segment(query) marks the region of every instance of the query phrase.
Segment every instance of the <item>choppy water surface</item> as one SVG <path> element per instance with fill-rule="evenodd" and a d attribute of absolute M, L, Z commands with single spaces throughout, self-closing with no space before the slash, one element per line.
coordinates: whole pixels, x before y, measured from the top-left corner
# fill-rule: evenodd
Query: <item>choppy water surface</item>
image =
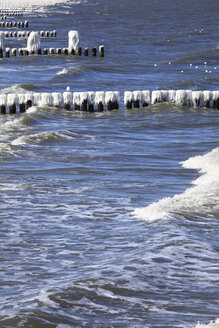
<path fill-rule="evenodd" d="M 219 182 L 218 111 L 175 107 L 163 104 L 137 110 L 120 110 L 111 112 L 82 114 L 62 109 L 33 107 L 23 114 L 0 117 L 0 189 L 1 193 L 0 218 L 0 327 L 55 327 L 59 328 L 78 327 L 194 327 L 199 321 L 209 327 L 219 327 L 209 321 L 219 318 L 219 249 L 218 226 Z M 82 47 L 105 45 L 106 56 L 102 58 L 83 57 L 36 57 L 1 59 L 0 85 L 3 92 L 30 91 L 64 91 L 67 85 L 74 91 L 119 90 L 122 95 L 125 90 L 168 89 L 218 90 L 218 5 L 216 1 L 126 1 L 90 1 L 64 4 L 44 9 L 28 17 L 32 30 L 57 30 L 58 38 L 51 40 L 42 39 L 42 47 L 67 47 L 67 32 L 71 29 L 80 30 Z M 23 40 L 10 39 L 7 44 L 21 47 Z"/>

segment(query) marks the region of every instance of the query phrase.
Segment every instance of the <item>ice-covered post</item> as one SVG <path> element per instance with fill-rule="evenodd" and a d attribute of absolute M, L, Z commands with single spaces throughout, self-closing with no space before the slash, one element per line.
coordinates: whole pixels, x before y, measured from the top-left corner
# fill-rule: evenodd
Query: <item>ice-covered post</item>
<path fill-rule="evenodd" d="M 9 113 L 11 114 L 15 114 L 16 112 L 16 106 L 18 102 L 18 98 L 17 94 L 8 94 L 7 97 L 7 106 L 9 106 Z"/>
<path fill-rule="evenodd" d="M 81 92 L 80 95 L 81 111 L 87 111 L 88 104 L 87 100 L 88 96 L 87 92 Z"/>
<path fill-rule="evenodd" d="M 40 48 L 40 36 L 39 32 L 33 32 L 35 31 L 31 32 L 28 38 L 27 43 L 27 50 L 32 54 L 37 53 Z"/>
<path fill-rule="evenodd" d="M 79 111 L 80 111 L 80 102 L 81 104 L 80 96 L 80 92 L 74 92 L 73 94 L 73 98 L 74 110 Z"/>
<path fill-rule="evenodd" d="M 124 103 L 126 107 L 126 109 L 132 109 L 133 97 L 133 95 L 131 91 L 125 91 L 124 94 Z"/>
<path fill-rule="evenodd" d="M 25 111 L 25 94 L 18 94 L 18 100 L 20 109 L 20 113 L 24 113 Z"/>
<path fill-rule="evenodd" d="M 150 102 L 150 91 L 148 90 L 144 90 L 141 92 L 142 98 L 142 106 L 145 107 L 149 106 Z"/>
<path fill-rule="evenodd" d="M 63 99 L 64 105 L 66 110 L 70 110 L 71 109 L 71 105 L 73 102 L 73 96 L 72 92 L 69 92 L 67 91 L 63 93 Z"/>
<path fill-rule="evenodd" d="M 3 56 L 4 46 L 4 36 L 5 38 L 4 32 L 0 32 L 0 58 L 4 57 Z"/>
<path fill-rule="evenodd" d="M 219 109 L 219 91 L 213 91 L 213 108 L 215 109 Z"/>
<path fill-rule="evenodd" d="M 98 107 L 98 112 L 102 112 L 104 109 L 105 99 L 105 95 L 104 91 L 97 91 L 95 94 L 95 103 Z"/>
<path fill-rule="evenodd" d="M 102 46 L 99 46 L 99 51 L 100 57 L 104 57 L 104 45 L 100 45 Z"/>
<path fill-rule="evenodd" d="M 88 108 L 89 112 L 94 112 L 95 95 L 95 92 L 88 92 Z"/>
<path fill-rule="evenodd" d="M 78 52 L 80 43 L 80 39 L 79 32 L 75 30 L 71 30 L 70 32 L 69 30 L 68 37 L 69 39 L 68 40 L 69 44 L 68 42 L 68 50 L 69 54 L 74 54 Z"/>
<path fill-rule="evenodd" d="M 1 114 L 6 114 L 6 109 L 7 99 L 7 95 L 5 94 L 0 94 L 0 104 Z"/>
<path fill-rule="evenodd" d="M 141 91 L 133 91 L 133 98 L 134 104 L 134 108 L 140 108 L 140 104 L 142 96 Z"/>

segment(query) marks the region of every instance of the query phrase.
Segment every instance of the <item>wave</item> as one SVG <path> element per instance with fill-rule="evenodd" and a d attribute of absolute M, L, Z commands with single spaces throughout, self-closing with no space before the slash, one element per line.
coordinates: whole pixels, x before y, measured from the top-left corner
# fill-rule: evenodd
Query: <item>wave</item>
<path fill-rule="evenodd" d="M 181 163 L 183 168 L 196 170 L 202 175 L 192 182 L 192 187 L 188 188 L 181 194 L 176 195 L 173 197 L 164 198 L 157 202 L 155 202 L 144 208 L 138 208 L 132 213 L 134 217 L 145 220 L 149 222 L 153 222 L 160 219 L 169 218 L 176 215 L 187 214 L 196 214 L 201 213 L 208 216 L 212 216 L 218 210 L 219 196 L 219 168 L 218 164 L 219 160 L 219 147 L 203 156 L 198 156 L 192 157 Z"/>
<path fill-rule="evenodd" d="M 202 324 L 198 323 L 195 327 L 194 325 L 194 328 L 219 328 L 219 319 L 215 320 L 217 321 L 212 321 L 208 324 L 204 325 L 206 324 Z"/>
<path fill-rule="evenodd" d="M 75 135 L 67 131 L 46 131 L 48 132 L 34 133 L 36 134 L 23 135 L 13 140 L 11 143 L 13 146 L 28 145 L 34 145 L 38 144 L 42 142 L 51 142 L 56 141 L 61 139 L 65 139 L 69 140 L 73 138 L 74 136 Z"/>
<path fill-rule="evenodd" d="M 29 83 L 30 84 L 16 84 L 10 87 L 4 88 L 0 90 L 0 95 L 1 93 L 4 94 L 14 93 L 17 94 L 22 93 L 26 93 L 36 89 L 36 85 L 35 87 L 34 85 Z"/>
<path fill-rule="evenodd" d="M 56 73 L 55 77 L 62 75 L 80 75 L 86 70 L 86 66 L 82 65 L 75 65 L 77 66 L 73 66 L 66 68 L 65 68 L 61 70 Z"/>

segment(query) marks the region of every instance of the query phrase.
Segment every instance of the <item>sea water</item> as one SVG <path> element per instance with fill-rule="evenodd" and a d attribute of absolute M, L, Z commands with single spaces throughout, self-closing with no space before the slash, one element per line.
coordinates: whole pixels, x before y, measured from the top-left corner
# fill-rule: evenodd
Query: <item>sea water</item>
<path fill-rule="evenodd" d="M 219 91 L 218 2 L 213 0 L 182 1 L 164 0 L 80 1 L 64 2 L 54 5 L 56 1 L 37 1 L 37 6 L 23 18 L 29 21 L 29 31 L 57 30 L 57 38 L 41 38 L 41 48 L 68 48 L 68 31 L 79 31 L 81 48 L 105 46 L 105 58 L 78 56 L 37 56 L 2 58 L 0 68 L 0 103 L 4 103 L 6 93 L 25 100 L 24 93 L 33 93 L 33 99 L 37 106 L 31 107 L 23 114 L 0 116 L 0 220 L 0 327 L 67 328 L 73 327 L 106 328 L 179 327 L 183 328 L 202 327 L 219 328 L 219 250 L 218 246 L 219 194 L 218 178 L 219 146 L 218 140 L 219 114 L 218 110 L 193 108 L 172 103 L 177 90 L 189 90 L 186 95 L 192 99 L 192 92 L 202 90 Z M 97 113 L 83 113 L 54 107 L 62 103 L 62 94 L 67 103 L 73 94 L 80 96 L 86 93 L 97 103 L 104 100 L 104 92 L 119 91 L 122 98 L 126 90 L 132 92 L 138 90 L 162 91 L 169 100 L 169 104 L 156 103 L 145 108 L 126 110 L 124 105 L 117 111 Z M 22 48 L 27 47 L 27 38 L 6 38 L 5 47 Z M 45 106 L 49 98 L 52 107 Z M 22 4 L 31 7 L 31 1 Z"/>

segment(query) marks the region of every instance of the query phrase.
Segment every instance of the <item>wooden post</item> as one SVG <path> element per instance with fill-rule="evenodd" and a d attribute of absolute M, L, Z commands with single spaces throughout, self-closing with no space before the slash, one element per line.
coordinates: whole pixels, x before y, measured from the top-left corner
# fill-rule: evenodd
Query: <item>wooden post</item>
<path fill-rule="evenodd" d="M 42 54 L 41 48 L 40 47 L 37 51 L 37 54 L 40 55 Z"/>
<path fill-rule="evenodd" d="M 73 48 L 69 54 L 71 55 L 75 55 L 75 52 Z"/>
<path fill-rule="evenodd" d="M 70 111 L 71 107 L 72 106 L 68 103 L 66 104 L 65 105 L 65 109 L 68 111 Z"/>
<path fill-rule="evenodd" d="M 94 112 L 94 105 L 90 103 L 89 102 L 88 109 L 89 112 Z"/>
<path fill-rule="evenodd" d="M 44 55 L 48 55 L 48 48 L 44 48 Z"/>
<path fill-rule="evenodd" d="M 13 33 L 11 31 L 9 34 L 10 37 L 13 37 Z"/>
<path fill-rule="evenodd" d="M 23 103 L 21 104 L 20 105 L 20 113 L 24 113 L 25 111 L 25 104 Z"/>
<path fill-rule="evenodd" d="M 16 56 L 17 52 L 17 49 L 13 49 L 12 52 L 12 56 Z"/>
<path fill-rule="evenodd" d="M 99 47 L 99 51 L 100 57 L 104 57 L 104 46 L 103 45 Z"/>
<path fill-rule="evenodd" d="M 0 52 L 0 58 L 3 58 L 3 49 L 1 47 Z"/>
<path fill-rule="evenodd" d="M 14 27 L 17 27 L 17 22 L 14 22 Z"/>
<path fill-rule="evenodd" d="M 5 105 L 1 105 L 1 114 L 6 114 L 6 106 Z"/>
<path fill-rule="evenodd" d="M 92 56 L 96 56 L 97 52 L 97 49 L 96 48 L 92 48 Z"/>
<path fill-rule="evenodd" d="M 54 48 L 50 48 L 50 54 L 53 55 L 54 55 L 54 52 L 55 54 Z"/>
<path fill-rule="evenodd" d="M 63 53 L 64 55 L 68 55 L 68 48 L 63 48 Z"/>
<path fill-rule="evenodd" d="M 83 101 L 81 105 L 81 111 L 87 111 L 87 100 L 86 99 L 84 100 Z"/>
<path fill-rule="evenodd" d="M 5 56 L 8 57 L 10 57 L 10 49 L 6 48 L 5 52 Z"/>
<path fill-rule="evenodd" d="M 104 106 L 102 102 L 99 102 L 98 105 L 98 112 L 103 112 L 104 110 Z"/>
<path fill-rule="evenodd" d="M 140 108 L 140 104 L 139 100 L 134 100 L 134 108 Z"/>
<path fill-rule="evenodd" d="M 14 32 L 14 36 L 16 39 L 17 35 L 17 32 Z"/>
<path fill-rule="evenodd" d="M 80 48 L 79 47 L 76 54 L 79 56 L 82 54 L 82 49 Z"/>
<path fill-rule="evenodd" d="M 62 54 L 62 49 L 61 48 L 57 48 L 57 54 L 60 54 L 58 55 Z"/>
<path fill-rule="evenodd" d="M 25 50 L 24 55 L 27 56 L 29 55 L 29 51 L 27 50 Z"/>
<path fill-rule="evenodd" d="M 27 109 L 31 107 L 32 107 L 32 100 L 27 100 L 27 104 L 26 105 Z"/>
<path fill-rule="evenodd" d="M 89 51 L 88 48 L 85 48 L 84 53 L 85 56 L 88 56 Z"/>
<path fill-rule="evenodd" d="M 9 114 L 16 114 L 16 105 L 14 104 L 10 106 L 9 107 Z"/>
<path fill-rule="evenodd" d="M 132 101 L 127 101 L 126 105 L 126 109 L 132 109 L 132 103 L 133 105 Z"/>
<path fill-rule="evenodd" d="M 44 31 L 41 31 L 40 34 L 41 37 L 44 37 Z"/>
<path fill-rule="evenodd" d="M 75 103 L 74 110 L 76 111 L 80 111 L 80 105 L 76 104 Z"/>
<path fill-rule="evenodd" d="M 24 52 L 23 54 L 23 49 L 20 49 L 19 52 L 19 56 L 23 56 Z"/>

